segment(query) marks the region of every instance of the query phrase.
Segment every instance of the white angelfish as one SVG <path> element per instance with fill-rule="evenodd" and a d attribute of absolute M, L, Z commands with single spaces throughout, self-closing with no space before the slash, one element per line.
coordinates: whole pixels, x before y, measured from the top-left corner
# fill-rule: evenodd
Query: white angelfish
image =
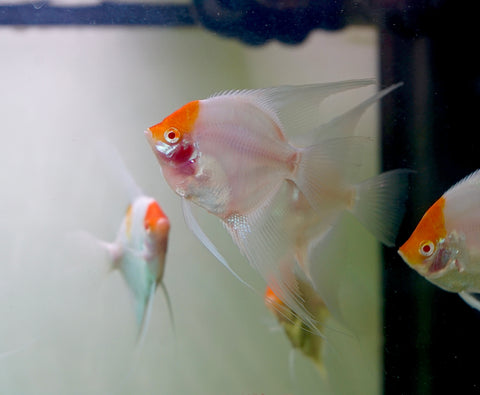
<path fill-rule="evenodd" d="M 134 298 L 136 318 L 139 326 L 139 344 L 142 340 L 147 329 L 155 293 L 157 288 L 161 287 L 165 296 L 173 326 L 173 315 L 170 300 L 166 289 L 163 283 L 163 279 L 170 226 L 170 221 L 156 200 L 143 194 L 124 165 L 118 153 L 109 144 L 99 143 L 97 148 L 101 149 L 102 158 L 112 169 L 114 173 L 121 177 L 122 182 L 129 192 L 131 201 L 122 221 L 115 240 L 111 243 L 102 241 L 98 243 L 109 252 L 113 270 L 119 270 Z"/>
<path fill-rule="evenodd" d="M 263 89 L 232 91 L 216 94 L 209 98 L 190 102 L 145 132 L 148 141 L 161 167 L 167 183 L 183 200 L 185 208 L 194 203 L 220 219 L 243 254 L 264 279 L 275 294 L 312 329 L 316 327 L 315 320 L 306 308 L 297 284 L 291 281 L 293 273 L 298 265 L 317 288 L 328 307 L 334 295 L 323 294 L 317 279 L 311 277 L 311 266 L 320 263 L 311 261 L 311 250 L 320 244 L 345 210 L 351 212 L 381 241 L 388 245 L 393 245 L 404 210 L 404 202 L 408 180 L 408 170 L 398 170 L 387 172 L 358 184 L 353 183 L 350 179 L 351 170 L 361 165 L 361 153 L 370 139 L 354 135 L 354 130 L 365 109 L 401 84 L 394 85 L 380 92 L 337 118 L 322 124 L 318 121 L 320 104 L 330 95 L 374 84 L 372 79 L 297 86 L 283 86 Z M 199 229 L 192 214 L 187 213 L 187 224 L 212 251 L 212 244 Z M 310 145 L 300 147 L 286 137 L 298 133 L 303 133 Z M 214 254 L 218 257 L 218 251 L 213 247 Z"/>

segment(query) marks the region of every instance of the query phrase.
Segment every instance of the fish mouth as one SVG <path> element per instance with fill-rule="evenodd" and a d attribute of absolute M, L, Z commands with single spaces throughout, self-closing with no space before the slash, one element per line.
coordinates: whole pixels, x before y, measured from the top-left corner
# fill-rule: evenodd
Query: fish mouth
<path fill-rule="evenodd" d="M 150 129 L 148 129 L 144 131 L 145 136 L 148 142 L 155 154 L 159 153 L 162 156 L 168 158 L 172 157 L 176 149 L 176 146 L 172 146 L 161 141 L 154 139 L 152 133 Z"/>
<path fill-rule="evenodd" d="M 425 267 L 421 264 L 412 264 L 405 253 L 400 249 L 396 251 L 408 266 L 409 266 L 420 274 L 422 275 L 426 275 L 427 273 L 427 271 Z"/>
<path fill-rule="evenodd" d="M 404 261 L 408 264 L 408 262 L 407 258 L 403 252 L 402 253 L 401 249 L 398 249 L 397 252 Z"/>

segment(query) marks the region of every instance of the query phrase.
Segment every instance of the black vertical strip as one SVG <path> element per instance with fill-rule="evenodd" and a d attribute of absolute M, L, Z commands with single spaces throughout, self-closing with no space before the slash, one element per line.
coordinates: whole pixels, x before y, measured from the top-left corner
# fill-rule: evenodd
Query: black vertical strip
<path fill-rule="evenodd" d="M 480 146 L 477 142 L 480 126 L 477 114 L 480 110 L 480 60 L 472 52 L 478 45 L 479 34 L 475 26 L 475 11 L 453 2 L 446 2 L 430 14 L 426 12 L 415 20 L 408 21 L 412 30 L 402 30 L 402 20 L 388 20 L 380 34 L 380 63 L 382 87 L 401 80 L 406 84 L 384 100 L 382 110 L 382 152 L 384 169 L 406 167 L 417 171 L 412 177 L 407 214 L 397 241 L 399 246 L 408 238 L 427 208 L 457 181 L 480 167 Z M 480 313 L 466 305 L 456 294 L 446 292 L 431 284 L 407 266 L 393 249 L 384 249 L 384 369 L 384 394 L 419 394 L 456 393 L 469 394 L 480 393 L 480 370 L 477 365 L 480 348 Z"/>
<path fill-rule="evenodd" d="M 383 87 L 402 80 L 405 84 L 389 97 L 385 98 L 382 108 L 382 130 L 383 166 L 385 171 L 396 168 L 410 168 L 419 172 L 412 176 L 411 203 L 407 208 L 407 216 L 399 236 L 398 241 L 406 240 L 418 217 L 412 214 L 416 206 L 428 207 L 415 191 L 426 190 L 417 186 L 418 174 L 425 176 L 426 167 L 416 162 L 418 153 L 422 150 L 422 145 L 432 132 L 427 111 L 416 112 L 418 106 L 425 106 L 428 101 L 427 82 L 429 78 L 424 75 L 429 73 L 424 64 L 426 54 L 421 52 L 428 46 L 425 40 L 403 39 L 383 29 L 380 39 L 381 78 Z M 384 305 L 384 326 L 385 342 L 384 346 L 385 394 L 431 394 L 430 380 L 431 368 L 425 335 L 432 330 L 428 312 L 431 301 L 431 294 L 425 290 L 425 281 L 405 265 L 394 249 L 384 249 L 385 264 L 383 280 L 385 300 Z M 416 85 L 417 71 L 424 77 L 420 85 Z M 428 162 L 427 151 L 421 157 L 423 161 Z M 423 137 L 416 138 L 417 134 Z"/>

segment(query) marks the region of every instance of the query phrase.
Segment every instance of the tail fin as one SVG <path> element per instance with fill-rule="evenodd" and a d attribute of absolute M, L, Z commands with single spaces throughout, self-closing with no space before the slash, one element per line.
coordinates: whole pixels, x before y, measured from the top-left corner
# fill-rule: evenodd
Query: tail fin
<path fill-rule="evenodd" d="M 405 169 L 398 169 L 380 174 L 361 183 L 356 186 L 356 199 L 351 211 L 362 224 L 379 240 L 387 246 L 394 246 L 396 237 L 405 211 L 405 202 L 407 195 L 408 177 L 413 171 Z"/>

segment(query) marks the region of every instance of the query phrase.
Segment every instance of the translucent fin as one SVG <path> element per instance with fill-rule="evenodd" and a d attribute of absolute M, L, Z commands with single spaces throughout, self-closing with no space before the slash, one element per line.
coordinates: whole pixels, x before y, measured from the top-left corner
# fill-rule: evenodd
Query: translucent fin
<path fill-rule="evenodd" d="M 140 324 L 138 333 L 137 334 L 136 344 L 132 354 L 127 372 L 122 377 L 119 381 L 119 391 L 134 374 L 138 365 L 139 360 L 145 339 L 151 315 L 155 291 L 156 289 L 156 284 L 152 283 L 147 300 L 143 299 L 135 299 L 135 307 L 137 315 L 137 320 Z"/>
<path fill-rule="evenodd" d="M 121 247 L 121 246 L 116 243 L 112 243 L 99 240 L 96 240 L 97 244 L 102 248 L 106 250 L 109 256 L 112 263 L 111 269 L 114 269 L 116 265 L 114 264 L 121 258 L 123 251 Z"/>
<path fill-rule="evenodd" d="M 477 310 L 480 311 L 480 302 L 474 295 L 474 294 L 467 292 L 460 292 L 459 295 L 468 305 Z"/>
<path fill-rule="evenodd" d="M 164 295 L 169 315 L 171 324 L 172 331 L 176 338 L 176 328 L 174 319 L 174 315 L 170 298 L 166 287 L 164 283 L 162 281 L 159 285 Z"/>
<path fill-rule="evenodd" d="M 152 310 L 155 293 L 156 287 L 156 283 L 152 282 L 149 293 L 146 300 L 136 300 L 136 311 L 137 319 L 140 323 L 140 326 L 137 339 L 137 347 L 141 347 L 143 343 L 148 327 L 150 321 Z"/>
<path fill-rule="evenodd" d="M 353 168 L 361 167 L 363 154 L 365 147 L 371 140 L 365 137 L 351 136 L 353 137 L 335 138 L 329 139 L 320 144 L 310 146 L 301 150 L 301 159 L 298 166 L 298 170 L 294 180 L 298 187 L 303 193 L 311 205 L 316 211 L 321 212 L 325 211 L 328 206 L 332 206 L 341 207 L 343 200 L 343 209 L 348 203 L 349 198 L 347 193 L 349 177 Z"/>
<path fill-rule="evenodd" d="M 389 171 L 369 179 L 356 186 L 356 193 L 355 202 L 351 210 L 358 220 L 379 240 L 387 246 L 394 246 L 396 237 L 405 211 L 405 201 L 407 197 L 408 181 L 408 177 L 413 171 L 405 169 L 396 169 L 398 170 Z"/>
<path fill-rule="evenodd" d="M 371 79 L 360 79 L 336 82 L 294 86 L 282 86 L 269 88 L 250 90 L 231 91 L 219 93 L 213 96 L 232 95 L 240 95 L 248 98 L 268 112 L 272 117 L 277 118 L 286 131 L 295 131 L 295 133 L 304 133 L 318 126 L 319 122 L 319 106 L 322 101 L 329 96 L 338 93 L 349 90 L 363 87 L 374 84 L 375 80 Z"/>
<path fill-rule="evenodd" d="M 194 234 L 211 253 L 223 264 L 228 271 L 243 284 L 254 291 L 254 288 L 240 277 L 229 265 L 224 257 L 220 253 L 214 245 L 203 231 L 195 218 L 191 208 L 191 204 L 187 199 L 182 199 L 182 205 L 185 221 L 189 228 Z"/>
<path fill-rule="evenodd" d="M 339 290 L 341 286 L 341 279 L 347 264 L 346 258 L 347 254 L 345 248 L 338 248 L 345 244 L 345 235 L 338 223 L 329 230 L 322 238 L 312 245 L 309 254 L 310 270 L 315 290 L 320 296 L 325 303 L 331 315 L 341 323 L 345 325 L 345 319 L 341 310 L 339 296 Z"/>
<path fill-rule="evenodd" d="M 292 226 L 288 222 L 293 219 L 289 216 L 292 192 L 294 185 L 289 182 L 284 182 L 273 191 L 261 207 L 247 215 L 232 215 L 225 220 L 225 225 L 241 252 L 247 259 L 252 267 L 257 270 L 277 296 L 314 332 L 322 336 L 317 326 L 317 322 L 305 308 L 303 299 L 300 293 L 295 274 L 296 265 L 295 254 L 295 237 L 292 233 Z"/>
<path fill-rule="evenodd" d="M 67 237 L 70 242 L 80 246 L 82 249 L 86 249 L 98 247 L 103 250 L 107 252 L 109 260 L 111 264 L 110 269 L 112 270 L 115 268 L 118 261 L 123 255 L 123 250 L 121 246 L 117 243 L 113 242 L 113 243 L 103 241 L 98 239 L 87 231 L 79 230 L 68 232 Z"/>
<path fill-rule="evenodd" d="M 113 144 L 104 138 L 99 138 L 94 141 L 94 146 L 98 156 L 102 158 L 102 162 L 106 165 L 112 177 L 116 178 L 120 184 L 126 189 L 130 201 L 132 201 L 143 194 L 141 189 L 137 184 L 129 171 L 125 165 L 123 160 L 120 154 Z"/>
<path fill-rule="evenodd" d="M 361 117 L 367 109 L 370 106 L 375 103 L 394 90 L 403 85 L 403 83 L 398 83 L 379 92 L 348 111 L 333 119 L 327 123 L 323 124 L 319 127 L 316 127 L 310 132 L 297 138 L 302 145 L 309 145 L 321 143 L 323 141 L 328 138 L 341 137 L 346 137 L 354 135 L 354 131 Z"/>

